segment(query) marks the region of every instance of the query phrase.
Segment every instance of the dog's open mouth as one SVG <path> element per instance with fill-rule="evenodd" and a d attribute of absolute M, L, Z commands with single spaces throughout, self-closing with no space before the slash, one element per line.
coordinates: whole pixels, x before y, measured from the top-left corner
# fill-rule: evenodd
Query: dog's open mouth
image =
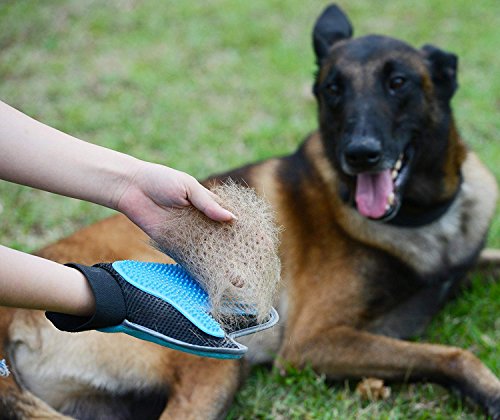
<path fill-rule="evenodd" d="M 401 190 L 408 176 L 411 153 L 409 150 L 400 155 L 393 167 L 376 173 L 361 173 L 356 176 L 356 185 L 355 200 L 359 213 L 365 217 L 378 220 L 389 220 L 395 216 L 401 205 Z"/>

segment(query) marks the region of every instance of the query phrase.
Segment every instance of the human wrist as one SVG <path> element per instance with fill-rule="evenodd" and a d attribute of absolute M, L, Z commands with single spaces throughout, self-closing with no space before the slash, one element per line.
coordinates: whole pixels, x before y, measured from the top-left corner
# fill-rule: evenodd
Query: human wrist
<path fill-rule="evenodd" d="M 112 151 L 112 156 L 107 157 L 105 164 L 99 168 L 96 174 L 98 187 L 95 198 L 91 200 L 96 203 L 117 211 L 121 211 L 120 204 L 122 198 L 128 190 L 134 188 L 137 174 L 139 173 L 144 162 L 134 157 L 123 153 Z"/>
<path fill-rule="evenodd" d="M 122 290 L 120 286 L 113 276 L 106 270 L 101 268 L 102 264 L 91 267 L 72 263 L 65 265 L 81 274 L 85 280 L 93 296 L 94 302 L 94 310 L 89 314 L 78 314 L 74 312 L 62 311 L 49 311 L 45 313 L 47 317 L 59 330 L 74 332 L 96 329 L 114 326 L 119 324 L 125 319 L 126 311 L 126 306 Z"/>
<path fill-rule="evenodd" d="M 72 305 L 66 304 L 64 309 L 59 309 L 60 312 L 64 312 L 71 315 L 84 316 L 91 316 L 95 311 L 96 306 L 95 297 L 91 287 L 86 277 L 78 270 L 74 268 L 65 266 L 67 273 L 68 281 L 70 281 L 73 286 L 72 290 L 73 300 Z"/>

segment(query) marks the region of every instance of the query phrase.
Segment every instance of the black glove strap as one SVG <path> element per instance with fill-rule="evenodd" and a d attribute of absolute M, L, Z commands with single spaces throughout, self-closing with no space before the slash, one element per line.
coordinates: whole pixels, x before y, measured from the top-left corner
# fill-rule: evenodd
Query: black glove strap
<path fill-rule="evenodd" d="M 113 276 L 107 271 L 102 268 L 96 267 L 90 267 L 78 264 L 71 263 L 66 265 L 79 271 L 86 277 L 92 289 L 96 303 L 96 311 L 92 316 L 86 317 L 65 314 L 53 312 L 46 312 L 46 317 L 53 323 L 55 327 L 62 331 L 77 332 L 96 329 L 118 325 L 126 318 L 126 304 L 121 288 Z"/>

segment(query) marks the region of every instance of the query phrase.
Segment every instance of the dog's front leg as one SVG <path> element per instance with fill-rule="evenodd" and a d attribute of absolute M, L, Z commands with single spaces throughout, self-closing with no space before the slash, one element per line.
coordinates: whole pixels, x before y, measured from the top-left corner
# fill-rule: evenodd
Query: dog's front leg
<path fill-rule="evenodd" d="M 68 417 L 59 413 L 43 401 L 28 391 L 19 388 L 13 379 L 4 378 L 0 378 L 0 419 L 15 420 L 47 419 L 54 420 L 71 420 L 73 417 Z"/>
<path fill-rule="evenodd" d="M 16 373 L 12 366 L 11 361 L 8 357 L 9 352 L 5 344 L 7 341 L 8 331 L 15 309 L 0 307 L 0 337 L 4 338 L 0 344 L 0 359 L 6 356 L 6 367 L 12 369 L 9 375 L 6 369 L 2 374 L 7 376 L 0 376 L 0 419 L 14 419 L 18 420 L 39 419 L 69 420 L 70 418 L 57 412 L 46 403 L 27 390 L 20 387 L 15 378 Z"/>
<path fill-rule="evenodd" d="M 493 418 L 500 418 L 500 381 L 483 363 L 470 352 L 457 348 L 447 346 L 409 342 L 377 335 L 347 327 L 340 326 L 318 332 L 305 339 L 303 331 L 301 340 L 294 340 L 292 334 L 281 351 L 281 359 L 299 367 L 309 364 L 316 370 L 333 379 L 370 377 L 376 377 L 392 381 L 412 381 L 427 380 L 456 388 L 485 407 Z"/>
<path fill-rule="evenodd" d="M 245 371 L 242 361 L 220 360 L 203 358 L 196 356 L 181 355 L 183 360 L 179 360 L 173 381 L 169 385 L 169 396 L 167 406 L 159 420 L 181 419 L 185 420 L 210 419 L 216 419 L 223 418 L 230 406 Z"/>

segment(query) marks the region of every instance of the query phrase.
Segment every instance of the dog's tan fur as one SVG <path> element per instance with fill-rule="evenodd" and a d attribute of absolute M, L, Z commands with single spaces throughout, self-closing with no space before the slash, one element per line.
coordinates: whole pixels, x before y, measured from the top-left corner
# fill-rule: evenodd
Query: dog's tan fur
<path fill-rule="evenodd" d="M 441 293 L 447 294 L 446 285 L 431 283 L 403 291 L 408 272 L 428 279 L 435 273 L 451 273 L 472 257 L 483 242 L 496 204 L 497 190 L 494 178 L 474 154 L 465 151 L 453 125 L 443 169 L 445 176 L 443 195 L 449 196 L 458 188 L 456 175 L 461 167 L 463 183 L 455 201 L 445 214 L 433 223 L 417 228 L 398 227 L 366 219 L 338 196 L 340 177 L 327 158 L 319 131 L 312 134 L 297 153 L 288 157 L 272 159 L 216 177 L 221 180 L 229 175 L 250 185 L 271 202 L 284 229 L 281 250 L 283 277 L 277 306 L 282 322 L 275 328 L 247 338 L 250 363 L 285 361 L 299 367 L 308 364 L 331 379 L 373 377 L 394 381 L 429 380 L 457 387 L 496 416 L 500 416 L 500 380 L 470 352 L 454 347 L 405 341 L 407 336 L 421 330 L 442 303 L 440 299 L 428 308 L 424 305 Z M 73 334 L 59 332 L 47 321 L 42 312 L 0 309 L 0 355 L 6 355 L 14 375 L 0 381 L 0 404 L 7 418 L 58 418 L 56 412 L 75 412 L 75 407 L 87 407 L 89 413 L 127 395 L 158 393 L 169 398 L 166 407 L 160 409 L 161 419 L 216 418 L 225 413 L 245 372 L 243 362 L 205 359 L 171 350 L 123 335 L 92 332 Z M 165 257 L 148 246 L 146 236 L 123 217 L 119 215 L 95 224 L 40 251 L 39 255 L 61 262 L 75 261 L 89 265 L 100 262 L 127 259 L 165 262 Z M 487 251 L 480 260 L 482 266 L 499 263 L 498 251 Z M 282 174 L 292 168 L 296 175 L 290 179 Z M 427 78 L 427 94 L 432 95 L 432 82 Z M 388 276 L 373 279 L 374 270 Z"/>

